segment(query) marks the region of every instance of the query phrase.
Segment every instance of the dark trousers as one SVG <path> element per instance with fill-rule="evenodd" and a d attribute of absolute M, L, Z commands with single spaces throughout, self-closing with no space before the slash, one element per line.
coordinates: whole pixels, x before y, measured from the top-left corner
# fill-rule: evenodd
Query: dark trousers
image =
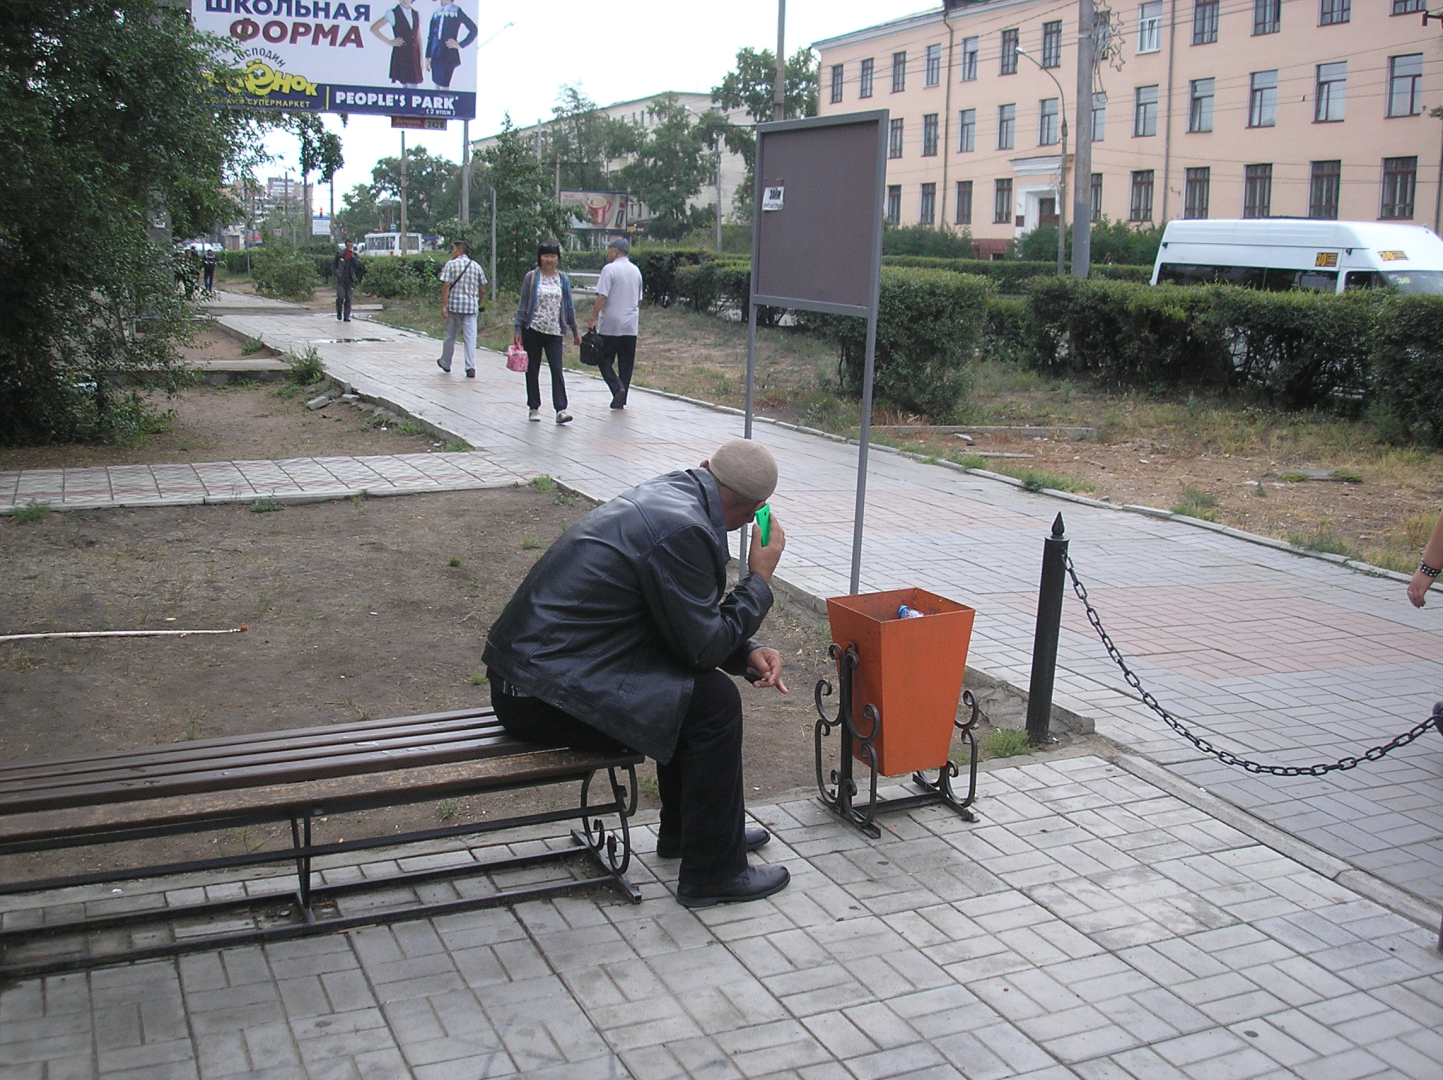
<path fill-rule="evenodd" d="M 552 398 L 554 410 L 561 411 L 567 408 L 568 401 L 565 386 L 562 361 L 563 341 L 560 335 L 542 334 L 527 327 L 522 330 L 522 343 L 528 355 L 528 364 L 526 373 L 527 399 L 529 409 L 540 409 L 539 373 L 543 351 L 550 369 Z"/>
<path fill-rule="evenodd" d="M 633 371 L 637 339 L 637 335 L 601 335 L 603 345 L 599 367 L 602 376 L 612 393 L 614 402 L 625 405 Z M 612 369 L 615 361 L 617 371 Z"/>
<path fill-rule="evenodd" d="M 205 264 L 203 267 L 203 286 L 206 292 L 214 292 L 215 264 Z"/>
<path fill-rule="evenodd" d="M 336 285 L 336 313 L 338 319 L 350 320 L 351 314 L 353 287 L 349 285 Z"/>
<path fill-rule="evenodd" d="M 680 886 L 704 888 L 729 881 L 747 868 L 743 794 L 741 697 L 733 680 L 723 672 L 714 670 L 696 676 L 690 706 L 683 718 L 677 747 L 670 761 L 656 766 L 661 807 L 657 844 L 678 844 L 681 852 Z M 492 703 L 502 727 L 514 738 L 547 746 L 570 746 L 588 750 L 611 751 L 626 749 L 604 734 L 537 698 L 515 697 L 500 693 L 492 681 Z"/>

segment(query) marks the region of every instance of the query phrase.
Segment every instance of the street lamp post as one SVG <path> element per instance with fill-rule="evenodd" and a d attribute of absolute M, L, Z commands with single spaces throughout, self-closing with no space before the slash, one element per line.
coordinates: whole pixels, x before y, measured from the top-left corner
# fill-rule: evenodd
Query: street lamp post
<path fill-rule="evenodd" d="M 1065 245 L 1067 184 L 1066 177 L 1068 128 L 1067 123 L 1067 109 L 1065 95 L 1059 82 L 1050 69 L 1045 67 L 1024 49 L 1018 48 L 1016 52 L 1026 57 L 1053 81 L 1059 93 L 1060 147 L 1061 154 L 1059 163 L 1057 204 L 1058 216 L 1057 264 L 1057 273 L 1060 277 L 1066 273 L 1066 249 Z"/>

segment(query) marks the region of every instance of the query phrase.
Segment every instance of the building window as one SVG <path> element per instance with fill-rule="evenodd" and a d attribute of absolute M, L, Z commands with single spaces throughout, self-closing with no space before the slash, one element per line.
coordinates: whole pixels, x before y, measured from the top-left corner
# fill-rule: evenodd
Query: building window
<path fill-rule="evenodd" d="M 974 152 L 975 148 L 976 122 L 976 110 L 972 109 L 960 110 L 958 115 L 959 129 L 958 153 Z"/>
<path fill-rule="evenodd" d="M 1093 92 L 1092 99 L 1092 142 L 1100 142 L 1104 140 L 1106 128 L 1106 117 L 1107 95 L 1105 91 Z"/>
<path fill-rule="evenodd" d="M 1103 177 L 1101 173 L 1092 173 L 1090 179 L 1090 187 L 1091 221 L 1095 223 L 1101 220 L 1102 213 L 1102 191 Z"/>
<path fill-rule="evenodd" d="M 1008 29 L 1001 32 L 1000 75 L 1016 74 L 1018 68 L 1019 31 L 1015 29 Z"/>
<path fill-rule="evenodd" d="M 973 202 L 973 181 L 956 181 L 955 225 L 968 225 L 972 224 Z"/>
<path fill-rule="evenodd" d="M 1252 164 L 1245 166 L 1245 184 L 1243 214 L 1243 218 L 1267 218 L 1271 215 L 1272 164 Z"/>
<path fill-rule="evenodd" d="M 1058 130 L 1059 108 L 1059 98 L 1048 98 L 1040 100 L 1039 115 L 1039 146 L 1046 146 L 1055 145 L 1059 142 Z"/>
<path fill-rule="evenodd" d="M 1133 222 L 1145 222 L 1153 219 L 1154 170 L 1143 170 L 1131 172 L 1131 191 L 1129 220 Z"/>
<path fill-rule="evenodd" d="M 1189 132 L 1211 132 L 1213 128 L 1213 109 L 1215 89 L 1215 78 L 1192 80 L 1190 83 Z"/>
<path fill-rule="evenodd" d="M 1392 0 L 1392 15 L 1408 14 L 1426 11 L 1426 0 Z M 1411 217 L 1411 211 L 1408 216 Z"/>
<path fill-rule="evenodd" d="M 1254 9 L 1253 32 L 1254 36 L 1277 33 L 1280 29 L 1281 6 L 1282 0 L 1254 0 Z"/>
<path fill-rule="evenodd" d="M 1248 127 L 1253 128 L 1275 126 L 1278 74 L 1276 70 L 1252 73 L 1249 103 Z"/>
<path fill-rule="evenodd" d="M 1135 93 L 1134 137 L 1156 136 L 1157 126 L 1158 102 L 1158 84 L 1149 86 L 1137 87 Z"/>
<path fill-rule="evenodd" d="M 906 51 L 892 53 L 891 86 L 891 93 L 905 92 L 906 68 Z"/>
<path fill-rule="evenodd" d="M 994 205 L 994 224 L 1010 224 L 1013 220 L 1013 182 L 1011 178 L 995 180 Z"/>
<path fill-rule="evenodd" d="M 973 81 L 977 79 L 977 73 L 979 46 L 979 38 L 974 36 L 963 39 L 961 46 L 960 63 L 960 81 Z"/>
<path fill-rule="evenodd" d="M 1198 45 L 1217 42 L 1219 11 L 1219 0 L 1195 0 L 1193 18 L 1193 28 L 1192 45 Z"/>
<path fill-rule="evenodd" d="M 941 64 L 941 48 L 939 43 L 926 46 L 925 57 L 925 67 L 924 84 L 928 87 L 936 86 L 940 84 Z"/>
<path fill-rule="evenodd" d="M 1384 219 L 1412 219 L 1414 215 L 1414 205 L 1416 189 L 1417 157 L 1412 157 L 1384 158 L 1382 202 L 1380 217 Z"/>
<path fill-rule="evenodd" d="M 1351 0 L 1321 0 L 1319 25 L 1336 25 L 1350 22 L 1351 10 Z"/>
<path fill-rule="evenodd" d="M 860 61 L 859 92 L 859 98 L 871 98 L 873 94 L 874 72 L 874 58 L 867 58 Z"/>
<path fill-rule="evenodd" d="M 1150 0 L 1150 2 L 1140 4 L 1138 8 L 1138 39 L 1137 50 L 1138 54 L 1157 52 L 1161 50 L 1161 26 L 1163 10 L 1162 0 Z"/>
<path fill-rule="evenodd" d="M 901 185 L 888 185 L 887 190 L 886 217 L 887 223 L 896 226 L 900 224 L 901 206 Z"/>
<path fill-rule="evenodd" d="M 1311 161 L 1310 180 L 1309 218 L 1336 220 L 1338 216 L 1341 176 L 1341 161 L 1337 160 Z"/>
<path fill-rule="evenodd" d="M 892 159 L 903 157 L 904 120 L 899 118 L 889 120 L 888 157 Z"/>
<path fill-rule="evenodd" d="M 921 185 L 919 215 L 919 224 L 931 226 L 935 225 L 936 209 L 936 183 L 925 183 Z"/>
<path fill-rule="evenodd" d="M 1062 20 L 1044 22 L 1042 34 L 1041 67 L 1046 68 L 1061 67 L 1062 43 Z"/>
<path fill-rule="evenodd" d="M 998 114 L 998 127 L 997 150 L 1010 150 L 1014 148 L 1015 140 L 1015 104 L 999 105 Z"/>
<path fill-rule="evenodd" d="M 1210 181 L 1210 167 L 1187 168 L 1185 172 L 1184 219 L 1206 219 L 1209 215 Z"/>
<path fill-rule="evenodd" d="M 1315 122 L 1339 122 L 1345 119 L 1345 102 L 1347 67 L 1347 62 L 1343 61 L 1318 65 L 1315 98 Z"/>
<path fill-rule="evenodd" d="M 922 156 L 937 156 L 938 150 L 938 135 L 939 131 L 938 114 L 925 114 L 923 118 L 922 151 Z"/>
<path fill-rule="evenodd" d="M 1423 53 L 1389 57 L 1389 88 L 1387 116 L 1394 117 L 1417 115 L 1421 113 L 1421 81 Z"/>
<path fill-rule="evenodd" d="M 831 66 L 830 102 L 834 104 L 842 102 L 843 98 L 844 66 L 839 64 Z"/>

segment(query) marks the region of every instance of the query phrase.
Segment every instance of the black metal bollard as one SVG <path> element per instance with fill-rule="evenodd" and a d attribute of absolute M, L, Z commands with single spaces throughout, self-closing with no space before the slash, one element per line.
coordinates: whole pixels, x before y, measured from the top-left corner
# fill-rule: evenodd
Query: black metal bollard
<path fill-rule="evenodd" d="M 1063 597 L 1066 573 L 1065 568 L 1068 546 L 1063 519 L 1059 512 L 1052 526 L 1051 535 L 1045 540 L 1029 694 L 1026 726 L 1029 742 L 1035 746 L 1044 745 L 1050 738 L 1050 722 Z"/>

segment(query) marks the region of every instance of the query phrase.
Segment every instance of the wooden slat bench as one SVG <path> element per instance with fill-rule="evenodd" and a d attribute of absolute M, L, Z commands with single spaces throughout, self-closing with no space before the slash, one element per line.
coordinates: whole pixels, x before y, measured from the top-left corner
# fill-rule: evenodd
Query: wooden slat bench
<path fill-rule="evenodd" d="M 222 901 L 169 905 L 158 891 L 152 906 L 133 911 L 97 912 L 89 917 L 49 922 L 32 910 L 7 913 L 0 929 L 0 977 L 26 977 L 106 963 L 273 940 L 511 903 L 607 882 L 635 901 L 641 896 L 625 877 L 631 855 L 628 819 L 635 810 L 637 755 L 540 748 L 509 738 L 489 709 L 375 720 L 0 765 L 0 856 L 289 822 L 291 848 L 22 882 L 0 882 L 0 894 L 36 893 L 62 888 L 295 860 L 295 887 Z M 382 847 L 568 820 L 579 822 L 572 847 L 484 862 L 475 861 L 337 885 L 314 886 L 313 859 Z M 411 803 L 571 782 L 580 784 L 576 804 L 564 809 L 396 835 L 313 845 L 310 822 L 318 817 Z M 342 915 L 337 904 L 346 895 L 447 878 L 490 873 L 568 858 L 579 850 L 594 856 L 603 873 L 438 902 L 367 909 L 364 914 Z M 88 943 L 57 956 L 43 944 L 65 934 L 88 941 L 119 936 L 144 922 L 146 944 L 103 951 Z M 220 920 L 218 933 L 173 932 L 177 921 Z M 604 801 L 590 802 L 593 778 L 604 770 Z"/>

